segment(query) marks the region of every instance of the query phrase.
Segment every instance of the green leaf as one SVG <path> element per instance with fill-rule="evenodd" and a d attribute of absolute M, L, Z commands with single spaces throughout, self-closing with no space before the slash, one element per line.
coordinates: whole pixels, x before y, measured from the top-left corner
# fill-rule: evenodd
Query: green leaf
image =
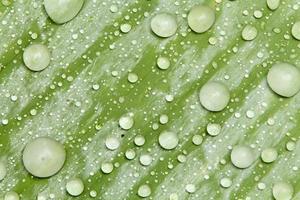
<path fill-rule="evenodd" d="M 22 199 L 31 200 L 42 194 L 51 199 L 75 199 L 66 193 L 65 186 L 68 180 L 77 177 L 84 181 L 85 191 L 78 199 L 129 200 L 141 199 L 137 194 L 139 186 L 147 184 L 151 187 L 151 199 L 164 200 L 177 195 L 179 199 L 208 199 L 221 200 L 244 199 L 272 199 L 272 186 L 281 181 L 290 183 L 294 189 L 293 199 L 300 199 L 300 178 L 299 174 L 300 156 L 299 130 L 300 126 L 300 93 L 290 98 L 283 98 L 275 94 L 267 85 L 266 76 L 269 69 L 275 62 L 287 62 L 300 67 L 299 42 L 291 36 L 292 24 L 300 20 L 299 2 L 295 0 L 282 0 L 277 10 L 269 10 L 265 0 L 232 1 L 224 0 L 184 0 L 124 0 L 120 1 L 100 0 L 86 0 L 82 10 L 72 21 L 62 25 L 55 24 L 47 15 L 41 0 L 3 0 L 0 9 L 0 70 L 0 156 L 6 163 L 7 175 L 0 183 L 0 199 L 8 191 L 16 191 Z M 31 176 L 23 166 L 21 157 L 24 146 L 36 136 L 49 136 L 63 143 L 67 152 L 67 160 L 62 170 L 52 178 L 40 179 Z M 199 104 L 199 90 L 207 82 L 213 80 L 222 82 L 230 89 L 231 100 L 227 108 L 220 112 L 208 112 Z M 188 28 L 186 15 L 192 6 L 197 4 L 209 5 L 216 10 L 216 22 L 210 30 L 202 34 L 195 33 Z M 52 55 L 50 66 L 42 72 L 31 72 L 25 66 L 22 59 L 23 50 L 31 43 L 41 43 L 47 45 Z M 175 36 L 165 39 L 158 37 L 150 31 L 150 18 L 161 11 L 176 15 L 179 27 Z M 231 148 L 237 145 L 247 145 L 253 147 L 255 161 L 248 169 L 239 169 L 233 166 L 230 160 Z M 162 149 L 158 142 L 158 135 L 164 131 L 173 131 L 179 135 L 179 145 L 173 150 Z M 268 164 L 261 161 L 260 156 L 261 151 L 270 147 L 276 148 L 278 155 L 276 161 Z M 129 113 L 133 113 L 134 125 L 130 130 L 122 130 L 118 123 L 120 117 Z M 243 41 L 242 30 L 247 25 L 257 28 L 257 37 L 251 41 Z M 105 147 L 105 139 L 112 134 L 121 141 L 120 147 L 113 152 Z M 207 123 L 219 123 L 222 127 L 220 134 L 214 137 L 205 133 Z M 169 69 L 161 70 L 155 64 L 159 56 L 168 57 L 171 63 Z M 101 163 L 112 162 L 115 169 L 109 174 L 101 173 Z M 141 166 L 139 159 L 144 154 L 152 155 L 153 161 L 149 166 Z M 134 138 L 137 134 L 145 136 L 145 144 L 139 147 L 134 144 Z M 200 146 L 193 145 L 192 137 L 199 134 L 205 138 Z M 132 161 L 125 158 L 125 151 L 133 148 L 137 156 Z M 220 187 L 220 180 L 226 177 L 233 181 L 230 188 Z M 131 24 L 130 33 L 120 32 L 121 24 Z M 139 77 L 135 84 L 127 81 L 129 72 Z M 159 123 L 160 115 L 168 115 L 168 122 L 164 125 Z M 295 142 L 295 149 L 289 152 L 285 146 L 291 141 Z M 189 194 L 186 190 L 187 184 L 189 192 L 194 184 L 196 192 Z M 173 95 L 174 101 L 166 101 L 166 95 Z M 89 196 L 92 190 L 97 192 L 96 199 Z M 266 188 L 262 190 L 257 187 L 264 182 Z M 118 12 L 110 12 L 115 10 L 114 4 L 118 7 Z"/>

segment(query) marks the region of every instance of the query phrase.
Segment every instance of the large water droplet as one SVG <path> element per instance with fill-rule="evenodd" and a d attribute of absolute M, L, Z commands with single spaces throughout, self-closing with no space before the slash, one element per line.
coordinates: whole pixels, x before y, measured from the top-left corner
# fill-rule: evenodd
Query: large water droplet
<path fill-rule="evenodd" d="M 300 40 L 300 21 L 296 21 L 298 22 L 295 22 L 293 26 L 292 25 L 292 29 L 291 32 L 294 38 L 298 40 Z"/>
<path fill-rule="evenodd" d="M 213 9 L 207 6 L 199 5 L 195 6 L 190 10 L 190 11 L 188 15 L 188 24 L 192 30 L 198 33 L 202 33 L 210 29 L 214 23 L 215 21 L 215 14 Z"/>
<path fill-rule="evenodd" d="M 158 14 L 152 18 L 151 23 L 151 28 L 153 32 L 157 35 L 161 37 L 169 37 L 175 34 L 177 29 L 177 23 L 175 17 L 170 14 L 164 13 L 160 13 L 162 14 Z"/>
<path fill-rule="evenodd" d="M 45 9 L 50 18 L 56 23 L 59 24 L 65 23 L 71 20 L 78 14 L 82 7 L 84 2 L 84 0 L 44 0 L 44 3 Z"/>
<path fill-rule="evenodd" d="M 273 65 L 273 66 L 269 71 L 267 76 L 267 80 L 270 87 L 274 92 L 284 97 L 291 97 L 298 93 L 300 89 L 300 70 L 294 66 L 290 64 L 286 63 L 280 63 Z"/>
<path fill-rule="evenodd" d="M 151 187 L 150 189 L 149 185 L 144 184 L 144 185 L 139 186 L 137 194 L 138 194 L 138 196 L 145 198 L 151 195 Z"/>
<path fill-rule="evenodd" d="M 233 165 L 239 168 L 244 169 L 242 168 L 247 168 L 254 162 L 255 158 L 253 153 L 250 147 L 246 146 L 238 146 L 234 147 L 231 153 L 231 161 Z"/>
<path fill-rule="evenodd" d="M 277 200 L 291 200 L 293 195 L 294 190 L 292 185 L 288 183 L 284 182 L 279 182 L 274 184 L 272 189 L 273 197 Z"/>
<path fill-rule="evenodd" d="M 268 149 L 264 149 L 261 154 L 261 160 L 262 158 L 263 162 L 268 163 L 274 162 L 277 158 L 278 154 L 276 150 L 277 149 L 271 148 L 266 148 Z"/>
<path fill-rule="evenodd" d="M 176 147 L 178 144 L 179 140 L 177 134 L 173 132 L 167 131 L 163 132 L 159 135 L 159 143 L 162 148 L 169 150 L 176 148 Z"/>
<path fill-rule="evenodd" d="M 30 70 L 35 71 L 41 71 L 43 70 L 49 65 L 50 61 L 50 53 L 48 49 L 45 45 L 39 44 L 35 44 L 28 46 L 24 51 L 23 56 L 23 60 L 25 64 Z"/>
<path fill-rule="evenodd" d="M 257 33 L 258 33 L 256 28 L 255 27 L 250 25 L 246 25 L 243 30 L 242 33 L 242 38 L 247 41 L 250 41 L 255 39 L 257 35 Z"/>
<path fill-rule="evenodd" d="M 280 1 L 281 0 L 267 0 L 267 5 L 270 10 L 275 10 L 279 7 Z"/>
<path fill-rule="evenodd" d="M 203 107 L 210 111 L 220 111 L 224 109 L 227 105 L 230 99 L 230 94 L 228 89 L 224 84 L 217 82 L 213 81 L 205 84 L 201 89 L 199 94 L 200 100 L 201 103 Z"/>
<path fill-rule="evenodd" d="M 51 138 L 45 137 L 39 137 L 28 143 L 25 147 L 23 153 L 23 162 L 25 167 L 28 172 L 37 177 L 46 178 L 44 177 L 49 177 L 55 174 L 62 168 L 66 158 L 66 153 L 63 145 Z"/>
<path fill-rule="evenodd" d="M 74 178 L 70 180 L 69 180 L 66 185 L 66 189 L 69 195 L 70 194 L 72 196 L 78 196 L 83 193 L 84 189 L 84 184 L 82 180 L 78 178 Z"/>

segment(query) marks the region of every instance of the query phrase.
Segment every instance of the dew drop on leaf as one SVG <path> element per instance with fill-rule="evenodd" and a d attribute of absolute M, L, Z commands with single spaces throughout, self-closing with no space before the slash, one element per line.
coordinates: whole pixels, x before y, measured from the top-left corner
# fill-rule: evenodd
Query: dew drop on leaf
<path fill-rule="evenodd" d="M 209 123 L 206 128 L 207 132 L 210 136 L 216 136 L 220 134 L 221 130 L 221 128 L 222 128 L 220 124 L 213 123 Z"/>
<path fill-rule="evenodd" d="M 266 187 L 265 183 L 259 182 L 257 186 L 259 190 L 264 190 Z"/>
<path fill-rule="evenodd" d="M 246 25 L 242 31 L 242 38 L 247 41 L 250 41 L 255 39 L 258 33 L 256 28 L 255 27 L 250 25 Z"/>
<path fill-rule="evenodd" d="M 130 32 L 130 31 L 132 27 L 130 24 L 122 24 L 120 27 L 121 32 L 126 33 Z"/>
<path fill-rule="evenodd" d="M 167 124 L 169 120 L 168 116 L 166 114 L 162 114 L 159 119 L 159 122 L 162 124 Z"/>
<path fill-rule="evenodd" d="M 130 114 L 126 114 L 122 116 L 119 120 L 119 125 L 122 129 L 127 130 L 129 130 L 131 127 L 132 129 L 132 127 L 134 123 L 132 116 Z"/>
<path fill-rule="evenodd" d="M 291 141 L 290 141 L 286 143 L 286 149 L 289 151 L 293 151 L 294 150 L 296 146 L 295 142 Z"/>
<path fill-rule="evenodd" d="M 152 162 L 152 156 L 148 154 L 142 154 L 139 159 L 140 163 L 144 166 L 147 166 L 151 164 Z"/>
<path fill-rule="evenodd" d="M 250 167 L 254 161 L 255 159 L 253 152 L 250 147 L 246 146 L 236 146 L 232 149 L 231 154 L 231 160 L 232 164 L 238 168 L 242 168 L 241 169 Z"/>
<path fill-rule="evenodd" d="M 298 93 L 300 89 L 300 70 L 293 65 L 286 63 L 278 63 L 274 65 L 273 65 L 271 69 L 269 71 L 267 76 L 267 80 L 268 84 L 273 91 L 279 95 L 283 96 L 284 97 L 291 97 Z"/>
<path fill-rule="evenodd" d="M 131 83 L 136 83 L 138 80 L 138 75 L 134 73 L 129 73 L 128 76 L 128 81 Z"/>
<path fill-rule="evenodd" d="M 293 196 L 294 190 L 292 185 L 288 183 L 284 182 L 278 182 L 273 185 L 272 191 L 273 197 L 277 200 L 291 200 Z"/>
<path fill-rule="evenodd" d="M 188 24 L 191 29 L 195 32 L 198 33 L 202 33 L 207 31 L 211 28 L 215 21 L 215 13 L 213 9 L 207 6 L 201 5 L 195 5 L 190 11 L 188 15 Z"/>
<path fill-rule="evenodd" d="M 272 148 L 266 148 L 268 149 L 264 149 L 261 154 L 261 158 L 263 162 L 268 163 L 274 162 L 277 158 L 278 154 L 276 149 Z"/>
<path fill-rule="evenodd" d="M 4 200 L 20 200 L 19 194 L 14 191 L 10 191 L 6 193 L 4 197 Z"/>
<path fill-rule="evenodd" d="M 110 150 L 115 150 L 119 148 L 120 144 L 120 142 L 118 138 L 114 136 L 110 136 L 106 138 L 105 143 L 106 147 Z"/>
<path fill-rule="evenodd" d="M 159 138 L 159 142 L 160 146 L 164 149 L 169 150 L 176 148 L 179 142 L 179 139 L 176 133 L 169 131 L 165 131 L 161 133 L 160 132 Z"/>
<path fill-rule="evenodd" d="M 210 111 L 220 111 L 224 109 L 227 105 L 229 103 L 230 97 L 230 93 L 227 87 L 223 84 L 219 82 L 212 81 L 207 83 L 200 89 L 200 91 L 199 96 L 201 104 L 203 107 Z"/>
<path fill-rule="evenodd" d="M 151 187 L 150 189 L 149 185 L 144 184 L 144 185 L 139 186 L 137 194 L 139 194 L 137 195 L 143 198 L 149 197 L 151 194 Z"/>
<path fill-rule="evenodd" d="M 293 24 L 291 32 L 293 37 L 298 40 L 300 40 L 300 21 L 298 21 Z"/>
<path fill-rule="evenodd" d="M 110 10 L 113 14 L 114 13 L 118 12 L 118 7 L 116 5 L 112 5 L 110 6 Z"/>
<path fill-rule="evenodd" d="M 112 163 L 108 162 L 104 162 L 106 163 L 102 163 L 101 166 L 101 171 L 106 174 L 108 174 L 112 172 L 114 167 Z"/>
<path fill-rule="evenodd" d="M 267 5 L 270 10 L 275 10 L 279 7 L 280 1 L 281 0 L 267 0 Z"/>
<path fill-rule="evenodd" d="M 72 178 L 72 179 L 68 181 L 66 185 L 66 189 L 69 195 L 70 194 L 72 196 L 78 196 L 82 194 L 84 190 L 84 185 L 83 181 L 79 178 Z"/>
<path fill-rule="evenodd" d="M 134 142 L 136 146 L 143 146 L 145 144 L 145 140 L 144 136 L 140 135 L 139 135 L 134 138 Z"/>
<path fill-rule="evenodd" d="M 196 192 L 196 188 L 194 184 L 187 184 L 185 188 L 186 192 L 191 193 L 195 193 Z"/>
<path fill-rule="evenodd" d="M 62 24 L 67 22 L 71 20 L 78 14 L 82 7 L 84 3 L 84 0 L 44 0 L 44 6 L 46 11 L 49 16 L 54 22 L 58 24 Z"/>
<path fill-rule="evenodd" d="M 224 177 L 226 178 L 222 178 L 220 181 L 220 185 L 224 188 L 229 188 L 232 184 L 232 183 L 231 179 Z"/>
<path fill-rule="evenodd" d="M 55 140 L 51 138 L 47 137 L 39 137 L 29 142 L 25 147 L 23 153 L 23 163 L 27 171 L 33 175 L 37 177 L 45 178 L 53 175 L 60 171 L 64 164 L 66 157 L 66 153 L 63 145 Z"/>
<path fill-rule="evenodd" d="M 173 15 L 166 13 L 160 13 L 153 17 L 151 21 L 151 28 L 152 30 L 157 36 L 162 37 L 164 38 L 169 37 L 175 34 L 177 29 L 177 23 L 176 19 Z"/>
<path fill-rule="evenodd" d="M 126 149 L 125 156 L 128 160 L 131 160 L 135 158 L 136 154 L 134 150 L 132 149 L 128 149 L 127 151 Z"/>
<path fill-rule="evenodd" d="M 41 71 L 45 69 L 49 65 L 50 61 L 50 53 L 48 49 L 45 45 L 39 44 L 35 44 L 28 46 L 24 51 L 23 56 L 23 60 L 25 64 L 30 70 L 35 71 Z"/>
<path fill-rule="evenodd" d="M 157 61 L 157 65 L 159 69 L 165 70 L 169 68 L 170 66 L 170 62 L 168 58 L 166 57 L 158 57 Z"/>
<path fill-rule="evenodd" d="M 192 141 L 194 145 L 198 146 L 202 143 L 203 139 L 204 138 L 200 135 L 195 135 L 192 137 Z"/>

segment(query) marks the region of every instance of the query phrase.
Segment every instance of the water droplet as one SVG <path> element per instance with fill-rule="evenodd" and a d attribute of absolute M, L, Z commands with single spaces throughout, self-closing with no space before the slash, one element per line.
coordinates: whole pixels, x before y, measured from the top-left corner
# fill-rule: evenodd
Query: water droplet
<path fill-rule="evenodd" d="M 255 114 L 254 111 L 250 110 L 249 109 L 246 113 L 246 116 L 250 119 L 254 118 Z"/>
<path fill-rule="evenodd" d="M 231 160 L 232 164 L 238 168 L 244 169 L 242 168 L 247 168 L 250 166 L 251 166 L 255 159 L 254 155 L 250 147 L 246 146 L 237 146 L 233 148 L 231 154 Z"/>
<path fill-rule="evenodd" d="M 222 128 L 220 124 L 212 123 L 210 123 L 208 124 L 206 130 L 207 128 L 207 133 L 211 136 L 215 136 L 219 135 L 220 131 L 221 133 L 221 128 Z"/>
<path fill-rule="evenodd" d="M 17 101 L 18 97 L 14 95 L 13 94 L 10 98 L 12 99 L 10 100 L 14 102 Z"/>
<path fill-rule="evenodd" d="M 78 196 L 83 193 L 84 189 L 84 185 L 82 180 L 78 178 L 74 178 L 70 180 L 69 180 L 66 185 L 66 189 L 69 195 L 70 194 L 72 196 Z"/>
<path fill-rule="evenodd" d="M 118 12 L 118 7 L 116 5 L 112 5 L 110 6 L 110 10 L 113 14 L 114 13 Z"/>
<path fill-rule="evenodd" d="M 222 178 L 220 181 L 220 185 L 225 188 L 229 188 L 232 184 L 232 183 L 231 179 L 227 178 Z"/>
<path fill-rule="evenodd" d="M 132 149 L 128 149 L 125 153 L 125 157 L 129 160 L 131 160 L 135 158 L 136 154 L 134 150 Z"/>
<path fill-rule="evenodd" d="M 297 21 L 297 23 L 296 21 L 292 27 L 292 31 L 291 32 L 293 36 L 295 39 L 300 40 L 300 21 Z"/>
<path fill-rule="evenodd" d="M 256 38 L 258 33 L 256 28 L 255 27 L 250 25 L 246 25 L 243 30 L 242 33 L 242 38 L 247 41 L 250 41 L 255 39 Z"/>
<path fill-rule="evenodd" d="M 200 135 L 194 135 L 192 139 L 193 144 L 198 146 L 199 145 L 203 142 L 203 137 Z"/>
<path fill-rule="evenodd" d="M 4 197 L 4 200 L 20 200 L 19 194 L 14 191 L 10 191 L 6 193 Z"/>
<path fill-rule="evenodd" d="M 164 131 L 166 132 L 162 132 L 159 136 L 159 143 L 161 147 L 167 150 L 170 150 L 176 148 L 179 142 L 179 139 L 176 133 L 168 131 Z"/>
<path fill-rule="evenodd" d="M 215 13 L 213 9 L 207 6 L 199 5 L 195 6 L 190 10 L 190 11 L 188 15 L 188 24 L 190 28 L 194 31 L 198 33 L 202 33 L 207 31 L 211 28 L 215 21 Z"/>
<path fill-rule="evenodd" d="M 168 58 L 166 57 L 159 57 L 157 60 L 157 65 L 159 69 L 165 70 L 169 68 L 170 66 L 170 62 Z"/>
<path fill-rule="evenodd" d="M 293 186 L 291 184 L 284 182 L 279 182 L 274 184 L 272 189 L 273 197 L 277 200 L 291 200 L 294 192 Z"/>
<path fill-rule="evenodd" d="M 185 162 L 186 162 L 186 156 L 181 154 L 177 156 L 177 160 L 182 163 Z"/>
<path fill-rule="evenodd" d="M 1 121 L 2 125 L 7 125 L 9 121 L 7 120 L 9 119 L 2 119 Z"/>
<path fill-rule="evenodd" d="M 152 162 L 152 157 L 148 154 L 142 154 L 140 157 L 139 162 L 140 160 L 140 162 L 143 166 L 147 166 L 151 164 Z"/>
<path fill-rule="evenodd" d="M 78 14 L 82 7 L 84 3 L 84 0 L 44 0 L 44 6 L 46 11 L 48 15 L 54 22 L 58 24 L 62 24 L 67 22 L 71 20 Z"/>
<path fill-rule="evenodd" d="M 265 183 L 260 182 L 260 184 L 259 182 L 257 186 L 259 190 L 264 190 L 266 187 Z"/>
<path fill-rule="evenodd" d="M 150 189 L 149 185 L 144 184 L 144 185 L 139 186 L 137 194 L 138 194 L 138 196 L 145 198 L 150 196 L 151 194 L 151 187 Z"/>
<path fill-rule="evenodd" d="M 45 194 L 43 194 L 39 193 L 37 196 L 37 200 L 47 200 L 47 198 Z"/>
<path fill-rule="evenodd" d="M 263 15 L 262 11 L 258 10 L 255 10 L 254 13 L 254 17 L 258 19 L 262 17 Z"/>
<path fill-rule="evenodd" d="M 35 44 L 28 46 L 24 51 L 23 56 L 23 60 L 25 64 L 30 70 L 35 71 L 41 71 L 45 69 L 49 65 L 50 61 L 50 53 L 48 49 L 45 45 L 39 44 Z"/>
<path fill-rule="evenodd" d="M 106 147 L 110 150 L 115 150 L 119 148 L 120 144 L 120 143 L 117 137 L 113 136 L 108 136 L 110 137 L 106 138 L 105 143 Z"/>
<path fill-rule="evenodd" d="M 166 94 L 165 99 L 167 102 L 172 102 L 174 100 L 174 96 L 172 95 L 167 95 Z"/>
<path fill-rule="evenodd" d="M 138 76 L 134 73 L 129 73 L 128 76 L 128 81 L 131 83 L 136 83 L 138 80 Z"/>
<path fill-rule="evenodd" d="M 161 124 L 167 124 L 169 120 L 168 116 L 164 114 L 160 116 L 159 121 Z"/>
<path fill-rule="evenodd" d="M 37 110 L 35 109 L 31 109 L 30 111 L 30 115 L 35 116 L 37 114 Z"/>
<path fill-rule="evenodd" d="M 179 200 L 179 198 L 177 194 L 176 193 L 172 193 L 171 195 L 170 193 L 169 200 Z"/>
<path fill-rule="evenodd" d="M 106 163 L 102 163 L 101 166 L 101 171 L 106 174 L 108 174 L 112 172 L 114 167 L 112 163 L 108 162 L 104 162 Z"/>
<path fill-rule="evenodd" d="M 287 141 L 286 148 L 288 151 L 293 151 L 294 150 L 296 146 L 295 142 L 291 141 L 289 141 L 288 143 Z"/>
<path fill-rule="evenodd" d="M 131 127 L 132 129 L 132 127 L 134 123 L 133 119 L 130 115 L 126 114 L 127 115 L 123 115 L 119 120 L 119 125 L 122 129 L 127 130 L 129 130 Z"/>
<path fill-rule="evenodd" d="M 132 27 L 130 24 L 123 24 L 120 26 L 120 30 L 124 33 L 126 33 L 130 32 L 130 31 Z"/>
<path fill-rule="evenodd" d="M 100 89 L 100 88 L 99 84 L 93 84 L 92 89 L 96 91 Z"/>
<path fill-rule="evenodd" d="M 274 162 L 277 158 L 278 154 L 276 150 L 277 149 L 271 148 L 266 148 L 268 149 L 264 149 L 261 154 L 261 160 L 262 158 L 263 162 L 268 163 Z"/>
<path fill-rule="evenodd" d="M 267 76 L 267 80 L 268 84 L 273 91 L 279 95 L 283 96 L 284 97 L 291 97 L 298 93 L 300 89 L 300 70 L 298 69 L 293 65 L 286 63 L 280 63 L 273 65 L 271 69 L 269 71 Z"/>
<path fill-rule="evenodd" d="M 229 102 L 230 98 L 230 94 L 228 88 L 223 84 L 218 82 L 213 81 L 206 83 L 201 89 L 199 94 L 200 100 L 200 101 L 203 107 L 210 111 L 220 111 L 224 109 L 227 105 Z"/>
<path fill-rule="evenodd" d="M 267 0 L 267 5 L 270 10 L 275 10 L 279 7 L 280 1 L 281 0 Z"/>
<path fill-rule="evenodd" d="M 51 138 L 47 137 L 39 137 L 28 143 L 25 147 L 23 153 L 23 163 L 27 171 L 33 175 L 37 177 L 45 178 L 52 176 L 58 172 L 63 166 L 66 158 L 66 153 L 63 145 L 55 140 Z"/>
<path fill-rule="evenodd" d="M 145 144 L 145 140 L 144 136 L 140 135 L 139 135 L 135 137 L 134 140 L 135 145 L 139 146 L 143 146 Z"/>
<path fill-rule="evenodd" d="M 196 188 L 194 184 L 187 184 L 185 188 L 185 190 L 189 193 L 195 193 L 196 192 Z"/>
<path fill-rule="evenodd" d="M 175 17 L 170 14 L 164 13 L 160 13 L 162 14 L 158 14 L 152 18 L 151 23 L 151 28 L 154 33 L 158 36 L 163 37 L 169 37 L 175 34 L 177 29 L 177 22 L 175 18 Z"/>
<path fill-rule="evenodd" d="M 95 190 L 91 190 L 93 191 L 90 191 L 90 197 L 95 198 L 97 196 L 97 192 Z"/>

